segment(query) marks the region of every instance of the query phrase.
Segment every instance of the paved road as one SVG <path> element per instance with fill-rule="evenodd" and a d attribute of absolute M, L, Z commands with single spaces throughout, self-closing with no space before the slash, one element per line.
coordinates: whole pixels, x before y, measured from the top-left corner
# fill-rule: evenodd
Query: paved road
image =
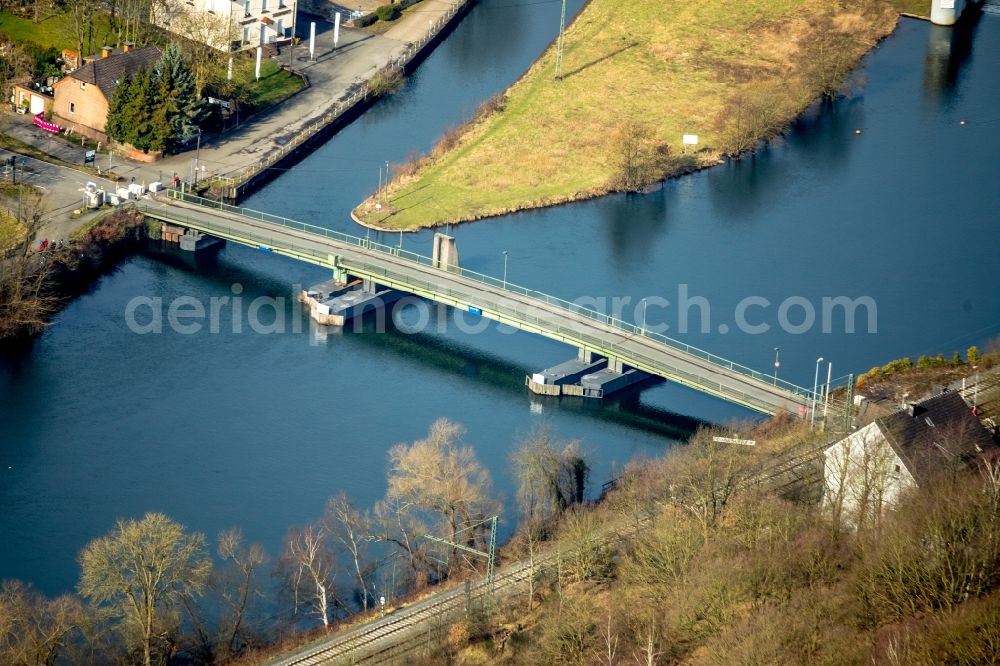
<path fill-rule="evenodd" d="M 92 181 L 108 190 L 114 189 L 113 183 L 67 167 L 59 166 L 33 158 L 17 155 L 18 164 L 17 177 L 19 182 L 23 182 L 40 190 L 42 195 L 41 206 L 42 226 L 36 236 L 36 241 L 45 238 L 53 241 L 67 239 L 78 226 L 89 219 L 90 215 L 74 220 L 70 218 L 71 211 L 83 205 L 82 190 L 86 182 Z M 0 150 L 0 160 L 4 160 L 15 154 L 5 150 Z M 23 159 L 23 171 L 20 165 Z"/>
<path fill-rule="evenodd" d="M 613 355 L 625 364 L 766 413 L 782 410 L 798 413 L 808 403 L 804 396 L 747 375 L 742 369 L 721 365 L 725 359 L 707 359 L 696 350 L 686 350 L 624 329 L 601 315 L 579 308 L 574 311 L 543 295 L 526 295 L 527 290 L 494 280 L 494 284 L 485 284 L 473 274 L 460 275 L 375 249 L 372 245 L 361 247 L 366 241 L 314 227 L 291 221 L 285 227 L 244 216 L 162 198 L 158 201 L 142 202 L 143 209 L 148 215 L 187 225 L 215 235 L 256 247 L 264 246 L 276 252 L 328 267 L 338 266 L 354 276 L 370 278 L 381 285 L 427 298 L 465 310 L 470 306 L 480 309 L 482 316 L 605 355 Z"/>
<path fill-rule="evenodd" d="M 308 77 L 310 86 L 276 107 L 256 115 L 242 128 L 219 137 L 206 139 L 201 146 L 201 164 L 206 167 L 205 176 L 236 173 L 284 145 L 303 128 L 322 116 L 340 100 L 349 96 L 379 69 L 405 52 L 409 43 L 426 35 L 431 29 L 428 19 L 437 19 L 452 5 L 458 4 L 457 0 L 425 0 L 417 8 L 403 16 L 392 28 L 381 34 L 341 27 L 339 47 L 334 50 L 332 26 L 317 18 L 316 60 L 310 60 L 307 43 L 311 18 L 303 13 L 298 18 L 297 32 L 304 41 L 291 52 L 287 46 L 274 59 L 281 64 L 289 65 L 289 53 L 294 53 L 290 64 Z M 114 157 L 114 171 L 120 176 L 148 183 L 160 179 L 169 179 L 175 172 L 185 179 L 190 175 L 194 151 L 168 157 L 154 164 L 146 164 Z M 82 151 L 69 143 L 54 139 L 22 117 L 6 123 L 5 131 L 25 142 L 72 162 L 82 159 Z M 106 155 L 99 161 L 104 167 Z"/>

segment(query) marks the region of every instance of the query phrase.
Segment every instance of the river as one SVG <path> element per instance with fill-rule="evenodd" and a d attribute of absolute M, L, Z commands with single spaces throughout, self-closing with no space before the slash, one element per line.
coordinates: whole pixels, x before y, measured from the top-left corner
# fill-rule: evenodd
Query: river
<path fill-rule="evenodd" d="M 245 305 L 260 296 L 286 296 L 282 314 L 291 322 L 290 286 L 325 280 L 324 270 L 232 245 L 213 258 L 143 255 L 132 258 L 71 305 L 30 348 L 0 356 L 0 578 L 27 579 L 49 594 L 72 589 L 78 575 L 75 555 L 86 542 L 111 528 L 115 519 L 159 510 L 209 535 L 235 525 L 276 555 L 286 528 L 319 516 L 326 498 L 343 489 L 365 507 L 384 493 L 387 450 L 395 443 L 419 438 L 440 415 L 459 421 L 510 510 L 513 487 L 508 462 L 513 443 L 540 425 L 582 442 L 592 465 L 595 488 L 634 456 L 662 454 L 701 421 L 754 418 L 750 412 L 664 382 L 600 405 L 528 397 L 523 375 L 569 358 L 573 351 L 555 342 L 491 327 L 472 336 L 452 324 L 422 333 L 353 331 L 322 336 L 309 329 L 273 335 L 234 332 L 231 309 L 222 311 L 219 333 L 136 335 L 125 324 L 124 311 L 133 297 L 231 297 L 237 289 Z M 1000 247 L 992 236 L 1000 204 L 995 156 L 1000 150 L 1000 17 L 984 16 L 975 28 L 958 34 L 909 19 L 866 60 L 861 92 L 808 113 L 781 139 L 749 158 L 674 180 L 648 194 L 613 197 L 454 227 L 463 266 L 500 275 L 507 255 L 509 280 L 569 298 L 628 298 L 627 317 L 639 319 L 639 300 L 647 296 L 647 323 L 672 325 L 669 334 L 769 373 L 779 346 L 782 377 L 809 386 L 819 355 L 832 362 L 835 375 L 860 371 L 894 357 L 961 350 L 1000 334 L 1000 293 L 995 287 Z M 483 100 L 504 88 L 529 66 L 557 29 L 559 3 L 483 0 L 399 90 L 248 201 L 246 205 L 356 234 L 348 210 L 377 184 L 379 167 L 429 147 L 442 130 L 468 117 Z M 877 306 L 876 332 L 861 315 L 854 334 L 845 333 L 843 316 L 833 316 L 829 333 L 822 332 L 822 298 L 869 297 Z M 708 302 L 710 321 L 702 333 L 699 307 L 688 309 L 695 331 L 679 333 L 678 289 Z M 789 303 L 787 330 L 814 308 L 818 321 L 803 333 L 781 330 L 780 303 Z M 771 326 L 764 334 L 739 332 L 737 306 L 749 297 L 756 305 L 745 312 L 749 324 Z M 430 231 L 401 238 L 405 248 L 429 253 Z"/>

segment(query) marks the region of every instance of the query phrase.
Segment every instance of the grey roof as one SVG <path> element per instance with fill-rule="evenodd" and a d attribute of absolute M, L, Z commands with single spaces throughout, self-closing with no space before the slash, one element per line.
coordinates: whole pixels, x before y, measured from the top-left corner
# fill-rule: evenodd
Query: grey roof
<path fill-rule="evenodd" d="M 936 471 L 961 465 L 973 468 L 981 455 L 996 455 L 998 448 L 991 435 L 957 392 L 946 392 L 939 395 L 908 406 L 908 408 L 881 418 L 876 421 L 880 430 L 918 483 L 922 483 Z"/>
<path fill-rule="evenodd" d="M 70 73 L 69 77 L 98 86 L 106 98 L 110 99 L 122 77 L 126 74 L 133 76 L 141 70 L 150 68 L 161 58 L 161 52 L 156 46 L 131 47 L 127 53 L 116 49 L 107 58 L 98 57 Z"/>

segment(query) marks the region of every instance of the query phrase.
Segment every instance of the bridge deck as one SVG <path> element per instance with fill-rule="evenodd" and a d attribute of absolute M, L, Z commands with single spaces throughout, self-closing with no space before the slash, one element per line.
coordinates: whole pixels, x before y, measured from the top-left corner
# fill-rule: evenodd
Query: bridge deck
<path fill-rule="evenodd" d="M 170 197 L 139 202 L 138 208 L 148 217 L 202 231 L 238 243 L 258 247 L 325 267 L 340 269 L 353 276 L 371 279 L 379 284 L 464 310 L 476 307 L 484 317 L 616 359 L 630 366 L 766 414 L 784 410 L 795 414 L 811 403 L 810 390 L 784 382 L 672 339 L 640 330 L 635 325 L 571 303 L 467 270 L 436 268 L 424 257 L 357 237 L 249 210 L 224 205 L 171 191 Z"/>

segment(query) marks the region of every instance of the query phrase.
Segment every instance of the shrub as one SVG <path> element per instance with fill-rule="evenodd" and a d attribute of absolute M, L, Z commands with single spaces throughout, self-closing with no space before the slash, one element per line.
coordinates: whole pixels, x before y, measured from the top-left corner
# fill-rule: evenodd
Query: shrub
<path fill-rule="evenodd" d="M 394 4 L 378 6 L 374 14 L 377 16 L 378 20 L 386 22 L 396 20 L 400 15 L 400 11 L 398 6 Z"/>
<path fill-rule="evenodd" d="M 391 70 L 380 70 L 373 76 L 369 83 L 369 93 L 376 97 L 380 97 L 387 96 L 395 92 L 402 83 L 403 78 L 398 70 L 393 69 Z"/>
<path fill-rule="evenodd" d="M 975 346 L 970 346 L 967 351 L 967 359 L 970 364 L 975 364 L 979 362 L 980 357 L 978 348 Z"/>
<path fill-rule="evenodd" d="M 378 18 L 375 13 L 370 13 L 359 17 L 352 20 L 353 24 L 355 28 L 361 28 L 369 26 L 376 22 Z"/>

